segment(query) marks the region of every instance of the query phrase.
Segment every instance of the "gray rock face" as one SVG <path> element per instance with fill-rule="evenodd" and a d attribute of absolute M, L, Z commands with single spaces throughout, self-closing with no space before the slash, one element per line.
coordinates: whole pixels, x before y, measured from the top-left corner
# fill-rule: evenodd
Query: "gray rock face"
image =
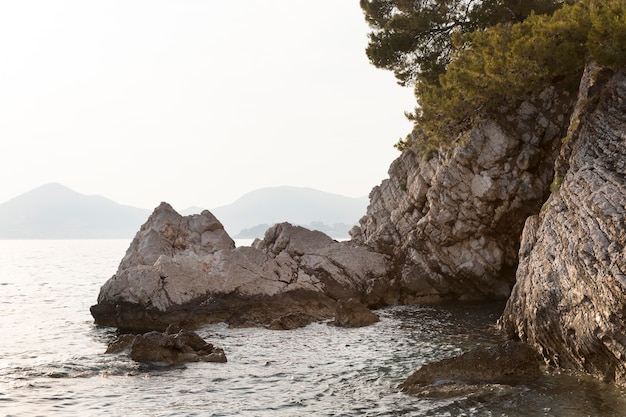
<path fill-rule="evenodd" d="M 586 72 L 568 138 L 557 163 L 557 176 L 553 193 L 539 215 L 529 218 L 523 231 L 517 282 L 499 323 L 510 335 L 534 346 L 551 365 L 582 370 L 609 381 L 626 384 L 626 106 L 626 73 L 596 70 Z"/>
<path fill-rule="evenodd" d="M 389 272 L 389 263 L 385 256 L 349 243 L 338 243 L 322 233 L 283 223 L 268 229 L 264 239 L 255 241 L 252 247 L 234 248 L 234 244 L 219 222 L 207 211 L 199 215 L 183 217 L 163 202 L 141 228 L 122 261 L 116 274 L 104 284 L 98 297 L 98 304 L 92 307 L 91 311 L 98 324 L 128 329 L 163 329 L 170 323 L 196 324 L 209 321 L 225 321 L 237 326 L 267 325 L 286 315 L 300 314 L 298 322 L 306 323 L 315 320 L 332 317 L 337 299 L 356 298 L 367 302 L 380 298 L 379 291 Z M 297 321 L 285 319 L 284 324 Z"/>
<path fill-rule="evenodd" d="M 153 266 L 160 256 L 204 256 L 223 249 L 235 249 L 235 243 L 226 232 L 220 222 L 207 210 L 203 211 L 200 215 L 181 216 L 168 203 L 161 203 L 155 210 L 146 223 L 144 223 L 135 237 L 120 264 L 119 271 L 140 266 Z"/>
<path fill-rule="evenodd" d="M 387 293 L 385 303 L 390 304 L 436 301 L 444 299 L 463 299 L 507 298 L 514 282 L 514 271 L 518 260 L 519 238 L 525 219 L 538 211 L 548 195 L 553 175 L 553 165 L 566 130 L 574 99 L 569 97 L 559 97 L 553 89 L 548 89 L 534 101 L 524 103 L 515 110 L 503 111 L 499 120 L 485 122 L 469 132 L 451 150 L 427 160 L 410 150 L 404 152 L 390 167 L 389 178 L 372 190 L 367 214 L 351 232 L 354 241 L 374 247 L 376 251 L 391 255 L 397 276 L 391 284 L 397 291 Z"/>

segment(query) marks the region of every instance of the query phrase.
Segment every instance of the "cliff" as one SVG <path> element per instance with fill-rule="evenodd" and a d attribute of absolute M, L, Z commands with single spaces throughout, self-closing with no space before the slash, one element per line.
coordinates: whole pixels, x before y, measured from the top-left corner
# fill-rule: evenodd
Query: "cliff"
<path fill-rule="evenodd" d="M 390 304 L 438 301 L 447 299 L 471 300 L 508 297 L 514 283 L 520 234 L 526 217 L 538 213 L 548 195 L 556 157 L 567 128 L 575 97 L 559 96 L 554 88 L 549 88 L 534 100 L 522 103 L 518 108 L 504 109 L 494 119 L 481 124 L 456 141 L 456 146 L 429 159 L 412 150 L 407 150 L 391 165 L 388 178 L 372 190 L 366 215 L 360 221 L 360 225 L 351 231 L 354 240 L 390 256 L 394 263 L 395 277 L 390 284 L 396 291 L 391 291 L 386 301 Z"/>
<path fill-rule="evenodd" d="M 578 97 L 558 97 L 552 88 L 513 111 L 507 110 L 476 127 L 447 151 L 428 159 L 411 150 L 405 151 L 390 167 L 389 178 L 373 189 L 367 213 L 352 232 L 354 240 L 391 256 L 395 273 L 387 301 L 400 303 L 458 299 L 506 298 L 515 283 L 499 324 L 510 338 L 528 343 L 552 366 L 586 372 L 602 379 L 626 386 L 626 153 L 626 70 L 614 71 L 589 66 L 582 78 Z"/>
<path fill-rule="evenodd" d="M 566 142 L 557 161 L 554 191 L 539 214 L 528 218 L 523 232 L 517 281 L 500 322 L 501 327 L 513 338 L 521 339 L 536 348 L 548 363 L 560 367 L 584 371 L 608 381 L 626 384 L 626 105 L 626 70 L 615 72 L 590 67 L 584 76 L 577 105 Z"/>

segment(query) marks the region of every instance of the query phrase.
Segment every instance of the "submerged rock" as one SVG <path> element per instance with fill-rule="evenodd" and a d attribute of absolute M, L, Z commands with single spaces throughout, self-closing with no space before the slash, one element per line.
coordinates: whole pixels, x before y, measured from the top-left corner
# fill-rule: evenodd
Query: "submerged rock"
<path fill-rule="evenodd" d="M 335 318 L 330 324 L 340 327 L 361 327 L 368 326 L 377 322 L 380 321 L 379 317 L 364 305 L 356 300 L 352 299 L 345 301 L 338 301 L 335 313 Z"/>
<path fill-rule="evenodd" d="M 534 349 L 523 343 L 509 341 L 500 345 L 484 348 L 477 348 L 458 356 L 426 364 L 406 379 L 400 386 L 403 391 L 412 395 L 428 397 L 448 397 L 462 395 L 472 392 L 479 392 L 484 385 L 491 389 L 495 385 L 513 385 L 537 377 L 542 374 L 541 367 L 542 363 L 541 358 Z"/>
<path fill-rule="evenodd" d="M 139 362 L 177 364 L 202 361 L 207 362 L 226 362 L 227 360 L 223 350 L 208 343 L 194 332 L 180 329 L 176 332 L 167 331 L 163 333 L 154 331 L 138 335 L 124 334 L 110 344 L 105 354 L 117 353 L 128 351 L 132 360 Z"/>
<path fill-rule="evenodd" d="M 528 343 L 540 352 L 546 361 L 554 366 L 585 371 L 604 380 L 626 385 L 626 70 L 615 72 L 590 68 L 583 80 L 579 101 L 566 142 L 557 163 L 557 172 L 552 194 L 539 215 L 528 218 L 522 237 L 517 281 L 499 324 L 510 336 Z"/>
<path fill-rule="evenodd" d="M 298 312 L 293 313 L 288 313 L 279 317 L 275 319 L 269 324 L 268 328 L 272 330 L 290 330 L 306 326 L 317 319 L 317 318 L 306 313 Z"/>
<path fill-rule="evenodd" d="M 299 314 L 301 324 L 333 317 L 337 300 L 352 298 L 377 300 L 381 297 L 377 293 L 387 280 L 390 265 L 386 256 L 374 252 L 369 248 L 345 242 L 337 242 L 322 233 L 284 223 L 275 225 L 267 231 L 264 239 L 255 241 L 254 246 L 236 248 L 217 219 L 208 210 L 199 215 L 182 217 L 166 203 L 162 203 L 153 213 L 137 234 L 121 263 L 116 274 L 104 284 L 98 297 L 98 304 L 90 308 L 97 324 L 127 329 L 164 329 L 168 323 L 175 322 L 190 326 L 206 322 L 225 321 L 235 326 L 267 326 L 282 318 L 284 323 L 295 314 Z"/>

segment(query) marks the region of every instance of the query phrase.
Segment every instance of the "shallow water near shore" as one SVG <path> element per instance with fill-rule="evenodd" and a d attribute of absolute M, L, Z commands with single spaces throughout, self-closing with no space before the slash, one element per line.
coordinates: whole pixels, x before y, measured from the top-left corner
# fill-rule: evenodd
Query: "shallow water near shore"
<path fill-rule="evenodd" d="M 134 363 L 124 356 L 103 354 L 108 343 L 115 338 L 115 329 L 94 326 L 88 307 L 95 303 L 99 288 L 115 271 L 130 242 L 125 240 L 63 241 L 0 241 L 0 416 L 332 416 L 622 416 L 626 414 L 626 394 L 616 387 L 583 377 L 556 374 L 510 387 L 492 387 L 464 396 L 445 399 L 427 399 L 408 396 L 398 391 L 397 385 L 422 364 L 480 346 L 490 345 L 499 341 L 494 324 L 504 304 L 395 307 L 377 311 L 382 320 L 375 325 L 359 329 L 342 329 L 318 323 L 293 331 L 272 331 L 264 329 L 231 329 L 222 324 L 209 325 L 197 330 L 201 336 L 225 350 L 228 360 L 226 364 L 196 363 L 173 367 L 148 366 Z"/>

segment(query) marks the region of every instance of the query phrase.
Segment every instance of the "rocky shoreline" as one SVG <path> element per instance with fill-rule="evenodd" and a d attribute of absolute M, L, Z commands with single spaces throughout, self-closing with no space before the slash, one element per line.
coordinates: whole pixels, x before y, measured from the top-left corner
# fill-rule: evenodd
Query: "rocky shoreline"
<path fill-rule="evenodd" d="M 251 247 L 236 247 L 218 220 L 210 212 L 182 217 L 166 203 L 162 203 L 153 213 L 137 234 L 114 276 L 102 287 L 97 304 L 90 309 L 98 324 L 134 331 L 162 329 L 173 323 L 188 327 L 211 322 L 225 322 L 234 327 L 262 326 L 281 329 L 287 329 L 334 317 L 338 301 L 352 300 L 370 307 L 378 306 L 385 297 L 384 284 L 390 272 L 387 257 L 363 246 L 337 242 L 322 233 L 284 223 L 275 225 L 267 231 L 264 239 L 255 241 Z"/>
<path fill-rule="evenodd" d="M 338 243 L 325 234 L 284 223 L 275 225 L 250 247 L 237 247 L 211 212 L 182 217 L 166 203 L 159 205 L 134 238 L 115 275 L 105 283 L 91 311 L 97 324 L 131 330 L 162 330 L 172 323 L 187 327 L 220 320 L 234 326 L 262 326 L 274 329 L 291 329 L 315 321 L 335 319 L 337 325 L 365 325 L 375 321 L 367 310 L 392 305 L 452 301 L 509 300 L 499 324 L 511 342 L 492 355 L 513 358 L 520 352 L 552 366 L 584 372 L 626 386 L 626 72 L 588 67 L 583 77 L 578 97 L 559 96 L 553 88 L 513 109 L 504 107 L 498 116 L 477 126 L 457 141 L 457 145 L 428 158 L 409 148 L 390 166 L 389 177 L 371 191 L 368 211 L 351 233 L 352 241 Z M 512 368 L 515 374 L 533 369 L 538 361 L 523 360 Z M 346 321 L 337 317 L 348 305 L 356 316 Z M 420 390 L 438 383 L 434 380 L 420 379 Z M 447 370 L 451 365 L 445 362 L 432 366 Z M 489 353 L 474 352 L 474 358 L 488 357 Z M 478 378 L 475 383 L 492 383 Z"/>

